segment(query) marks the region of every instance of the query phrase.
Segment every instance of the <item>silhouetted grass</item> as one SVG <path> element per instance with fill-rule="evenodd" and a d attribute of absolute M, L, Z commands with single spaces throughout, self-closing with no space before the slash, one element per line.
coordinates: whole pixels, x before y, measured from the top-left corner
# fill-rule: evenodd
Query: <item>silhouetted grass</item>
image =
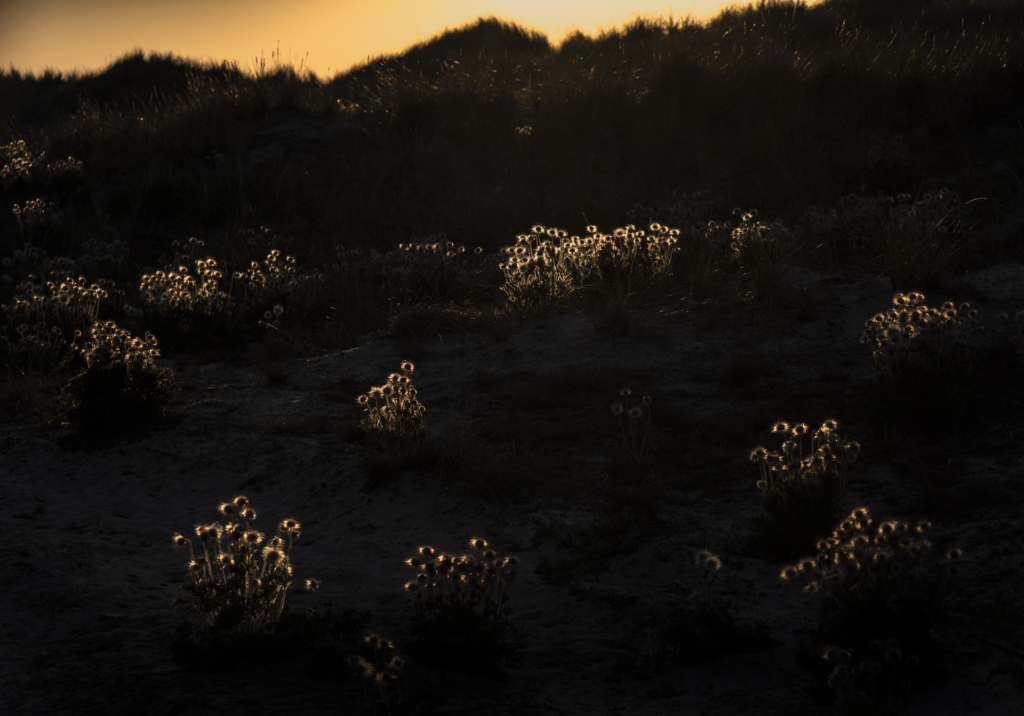
<path fill-rule="evenodd" d="M 575 33 L 556 48 L 543 37 L 493 18 L 448 32 L 399 55 L 380 58 L 329 79 L 280 63 L 249 70 L 134 52 L 95 74 L 31 76 L 7 69 L 0 77 L 0 95 L 7 110 L 0 142 L 21 138 L 51 158 L 81 159 L 93 199 L 74 208 L 76 222 L 134 237 L 144 264 L 164 249 L 151 239 L 202 232 L 215 250 L 232 243 L 236 229 L 264 224 L 301 237 L 314 256 L 329 250 L 339 236 L 380 247 L 425 232 L 445 231 L 452 241 L 495 249 L 530 223 L 614 225 L 634 204 L 671 202 L 674 194 L 702 190 L 794 221 L 805 208 L 858 191 L 937 191 L 954 176 L 962 196 L 988 196 L 990 208 L 1013 193 L 1011 178 L 990 169 L 1006 159 L 997 128 L 1013 130 L 1013 96 L 1022 76 L 1021 7 L 983 1 L 855 3 L 835 0 L 811 8 L 799 2 L 768 2 L 724 11 L 705 25 L 685 18 L 640 19 L 594 38 Z M 291 119 L 303 120 L 281 155 L 256 161 L 252 150 L 274 142 L 274 132 Z M 899 135 L 906 148 L 904 157 L 872 153 L 872 139 L 891 144 Z"/>

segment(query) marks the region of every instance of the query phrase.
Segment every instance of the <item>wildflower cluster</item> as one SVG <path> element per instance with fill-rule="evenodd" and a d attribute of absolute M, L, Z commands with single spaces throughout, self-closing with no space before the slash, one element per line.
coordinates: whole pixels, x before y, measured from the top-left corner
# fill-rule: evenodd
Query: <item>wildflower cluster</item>
<path fill-rule="evenodd" d="M 946 302 L 939 308 L 927 307 L 923 293 L 896 294 L 891 308 L 872 317 L 867 323 L 860 341 L 871 348 L 876 371 L 890 381 L 897 382 L 905 374 L 920 371 L 934 375 L 945 372 L 953 365 L 964 366 L 970 364 L 972 353 L 968 339 L 978 332 L 977 313 L 967 302 L 957 306 L 951 302 Z"/>
<path fill-rule="evenodd" d="M 8 370 L 47 372 L 55 369 L 65 362 L 76 333 L 89 329 L 97 318 L 101 304 L 108 295 L 106 290 L 95 284 L 87 284 L 85 277 L 58 276 L 53 280 L 37 281 L 36 276 L 30 273 L 18 286 L 18 292 L 10 303 L 0 307 L 5 321 L 0 327 L 0 359 Z"/>
<path fill-rule="evenodd" d="M 914 525 L 906 522 L 892 521 L 876 523 L 866 508 L 859 508 L 851 513 L 829 536 L 816 542 L 816 554 L 784 568 L 780 576 L 785 580 L 801 579 L 805 582 L 804 591 L 810 594 L 826 597 L 863 599 L 888 586 L 907 566 L 907 557 L 913 562 L 919 562 L 932 545 L 927 536 L 932 524 L 924 520 Z"/>
<path fill-rule="evenodd" d="M 404 695 L 401 688 L 401 674 L 408 661 L 406 657 L 396 651 L 394 643 L 389 639 L 378 634 L 371 633 L 363 638 L 364 650 L 369 653 L 369 658 L 362 655 L 353 655 L 346 658 L 346 663 L 353 668 L 362 680 L 369 701 L 372 692 L 376 697 L 376 702 L 384 708 L 389 710 L 400 703 Z"/>
<path fill-rule="evenodd" d="M 156 366 L 156 359 L 159 355 L 156 339 L 148 333 L 141 339 L 133 336 L 112 321 L 93 323 L 89 342 L 83 347 L 76 346 L 85 363 L 85 369 L 70 379 L 63 392 L 59 420 L 95 429 L 121 424 L 139 417 L 154 417 L 161 414 L 164 407 L 172 401 L 177 391 L 172 370 Z"/>
<path fill-rule="evenodd" d="M 301 525 L 295 519 L 284 519 L 278 524 L 276 535 L 269 538 L 253 527 L 257 512 L 246 497 L 241 495 L 218 506 L 217 511 L 222 522 L 195 525 L 194 531 L 202 546 L 201 552 L 194 548 L 192 540 L 180 534 L 173 534 L 174 547 L 189 549 L 188 581 L 184 586 L 185 596 L 179 597 L 175 605 L 190 615 L 199 617 L 217 634 L 257 634 L 273 630 L 284 609 L 287 593 L 292 583 L 293 571 L 290 560 L 291 549 L 300 536 Z"/>
<path fill-rule="evenodd" d="M 625 388 L 619 391 L 624 400 L 613 404 L 611 408 L 612 414 L 618 419 L 622 433 L 623 447 L 626 452 L 638 467 L 644 463 L 650 456 L 650 446 L 647 441 L 650 430 L 651 410 L 651 397 L 646 395 L 642 397 L 638 404 L 630 405 L 632 397 L 632 389 Z"/>
<path fill-rule="evenodd" d="M 568 296 L 577 284 L 582 273 L 581 260 L 582 252 L 587 245 L 578 245 L 578 237 L 569 238 L 568 233 L 562 230 L 534 226 L 529 234 L 518 235 L 516 245 L 501 250 L 506 256 L 499 266 L 504 282 L 501 288 L 510 306 L 516 309 L 524 309 L 543 302 L 560 300 Z"/>
<path fill-rule="evenodd" d="M 301 273 L 297 270 L 295 257 L 283 255 L 279 249 L 272 249 L 261 263 L 253 260 L 247 270 L 233 273 L 233 279 L 241 283 L 244 289 L 244 304 L 258 312 L 263 309 L 262 321 L 279 329 L 285 318 L 285 304 L 302 312 L 318 303 L 323 297 L 324 276 L 318 272 L 309 274 Z"/>
<path fill-rule="evenodd" d="M 38 198 L 28 200 L 22 204 L 13 203 L 13 212 L 19 228 L 23 231 L 28 231 L 33 229 L 55 224 L 62 218 L 63 214 L 54 203 Z"/>
<path fill-rule="evenodd" d="M 421 440 L 426 433 L 427 425 L 423 416 L 427 410 L 417 398 L 418 393 L 411 381 L 410 375 L 416 369 L 413 363 L 406 361 L 400 365 L 400 372 L 391 374 L 385 384 L 373 387 L 366 393 L 358 396 L 357 402 L 366 412 L 359 424 L 369 437 L 383 446 L 408 446 Z"/>
<path fill-rule="evenodd" d="M 66 188 L 70 188 L 82 182 L 84 178 L 83 165 L 82 161 L 70 156 L 65 159 L 58 160 L 48 165 L 47 170 L 51 182 L 56 189 Z"/>
<path fill-rule="evenodd" d="M 174 261 L 163 269 L 141 277 L 139 291 L 143 309 L 149 319 L 164 325 L 172 336 L 185 340 L 208 339 L 217 336 L 216 327 L 226 327 L 235 312 L 235 304 L 228 293 L 220 289 L 222 274 L 213 258 L 193 259 L 191 255 L 205 245 L 202 241 L 191 238 L 183 254 L 176 255 Z"/>
<path fill-rule="evenodd" d="M 750 453 L 750 460 L 758 464 L 759 476 L 756 486 L 761 493 L 763 506 L 767 514 L 757 519 L 757 526 L 769 550 L 783 553 L 809 546 L 817 537 L 828 532 L 837 519 L 846 488 L 846 468 L 857 459 L 860 448 L 858 443 L 840 438 L 836 420 L 827 420 L 813 432 L 807 424 L 790 425 L 784 422 L 775 423 L 771 431 L 782 439 L 780 451 L 772 451 L 760 446 Z"/>
<path fill-rule="evenodd" d="M 502 290 L 513 307 L 527 307 L 536 303 L 563 299 L 579 288 L 589 285 L 603 284 L 611 287 L 621 296 L 661 281 L 671 275 L 672 253 L 680 231 L 653 222 L 647 231 L 630 224 L 609 234 L 600 233 L 594 225 L 587 226 L 587 237 L 571 236 L 564 230 L 537 225 L 532 227 L 530 233 L 518 235 L 516 244 L 502 250 L 506 258 L 498 265 L 504 276 Z"/>
<path fill-rule="evenodd" d="M 8 144 L 0 147 L 0 177 L 5 191 L 11 191 L 25 187 L 30 181 L 33 174 L 43 163 L 45 153 L 36 154 L 28 148 L 24 140 L 16 140 Z"/>
<path fill-rule="evenodd" d="M 857 640 L 903 633 L 916 639 L 923 638 L 932 607 L 946 576 L 955 573 L 962 553 L 959 549 L 950 550 L 945 556 L 946 570 L 941 579 L 934 579 L 926 570 L 926 557 L 933 546 L 928 537 L 932 524 L 924 520 L 915 524 L 893 520 L 877 523 L 864 508 L 859 508 L 843 521 L 832 534 L 817 543 L 815 554 L 783 569 L 781 576 L 784 580 L 804 582 L 803 590 L 820 600 L 823 637 L 835 643 L 852 643 Z"/>
<path fill-rule="evenodd" d="M 519 561 L 517 557 L 499 557 L 494 549 L 482 538 L 474 537 L 468 543 L 474 554 L 451 554 L 437 551 L 429 546 L 420 547 L 406 563 L 417 572 L 415 579 L 406 583 L 405 589 L 415 608 L 415 630 L 418 639 L 466 646 L 471 649 L 495 645 L 504 632 L 511 609 L 506 605 L 510 598 L 509 585 L 514 579 Z"/>
<path fill-rule="evenodd" d="M 754 210 L 744 212 L 738 208 L 734 208 L 732 214 L 739 222 L 731 232 L 730 243 L 730 250 L 737 265 L 745 271 L 768 265 L 779 265 L 791 250 L 793 235 L 782 223 L 777 221 L 767 224 L 757 220 L 758 212 Z"/>
<path fill-rule="evenodd" d="M 845 713 L 879 713 L 861 708 L 865 703 L 876 705 L 896 688 L 905 690 L 906 667 L 916 668 L 917 657 L 903 661 L 903 649 L 924 654 L 930 647 L 929 632 L 949 576 L 956 573 L 963 552 L 955 548 L 946 553 L 942 570 L 926 559 L 932 550 L 930 522 L 876 521 L 866 508 L 856 509 L 828 536 L 818 541 L 815 553 L 781 570 L 781 579 L 803 585 L 803 591 L 819 601 L 819 621 L 816 637 L 821 643 L 854 647 L 839 651 L 826 648 L 823 653 L 830 668 L 829 685 L 836 690 Z M 882 655 L 891 668 L 870 663 L 879 661 L 879 641 L 897 639 L 904 647 L 890 641 Z M 858 653 L 870 656 L 858 665 L 854 657 Z"/>
<path fill-rule="evenodd" d="M 874 316 L 867 322 L 860 342 L 870 348 L 877 376 L 888 400 L 899 399 L 901 409 L 935 414 L 946 417 L 951 411 L 955 420 L 963 408 L 970 383 L 975 354 L 972 338 L 983 330 L 977 323 L 977 312 L 966 303 L 958 305 L 946 301 L 939 309 L 925 305 L 925 296 L 919 293 L 896 294 L 891 308 Z"/>

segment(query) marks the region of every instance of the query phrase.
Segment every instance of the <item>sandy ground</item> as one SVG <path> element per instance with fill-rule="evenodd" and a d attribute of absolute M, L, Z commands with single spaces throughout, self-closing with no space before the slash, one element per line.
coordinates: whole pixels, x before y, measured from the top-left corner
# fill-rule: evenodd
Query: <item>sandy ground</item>
<path fill-rule="evenodd" d="M 712 478 L 689 463 L 673 464 L 657 530 L 612 558 L 600 576 L 579 585 L 636 599 L 629 607 L 582 597 L 568 586 L 550 586 L 533 570 L 543 557 L 567 556 L 552 540 L 533 540 L 540 523 L 574 529 L 591 522 L 600 510 L 601 456 L 619 447 L 614 429 L 601 441 L 543 443 L 543 456 L 559 453 L 579 469 L 579 489 L 518 504 L 471 499 L 434 474 L 410 472 L 385 485 L 368 490 L 344 437 L 358 418 L 353 396 L 382 380 L 406 357 L 417 362 L 414 379 L 436 440 L 453 426 L 486 424 L 515 377 L 605 368 L 654 398 L 653 437 L 663 447 L 689 439 L 672 415 L 721 422 L 723 414 L 753 424 L 752 440 L 775 418 L 801 419 L 794 406 L 820 412 L 850 404 L 872 367 L 858 340 L 864 321 L 892 299 L 887 281 L 799 276 L 814 299 L 811 311 L 670 306 L 643 312 L 641 328 L 631 337 L 611 337 L 586 316 L 564 315 L 526 321 L 498 338 L 486 331 L 454 330 L 412 339 L 377 337 L 347 352 L 287 362 L 288 381 L 270 386 L 249 362 L 175 365 L 184 388 L 163 424 L 131 436 L 97 442 L 40 425 L 29 415 L 8 415 L 0 425 L 0 531 L 5 549 L 0 571 L 0 713 L 13 714 L 366 713 L 362 690 L 345 672 L 329 678 L 267 667 L 212 674 L 180 671 L 167 651 L 179 615 L 170 608 L 185 578 L 184 555 L 171 549 L 170 534 L 213 519 L 216 503 L 245 492 L 260 512 L 264 530 L 286 515 L 303 521 L 303 536 L 293 555 L 298 578 L 317 577 L 336 604 L 372 611 L 371 626 L 400 640 L 411 612 L 400 586 L 411 576 L 403 561 L 422 543 L 451 551 L 463 550 L 470 535 L 481 535 L 523 560 L 510 603 L 515 608 L 508 640 L 521 656 L 504 681 L 472 678 L 412 665 L 431 704 L 420 712 L 502 714 L 813 714 L 833 711 L 809 695 L 809 676 L 794 661 L 814 622 L 814 603 L 778 579 L 779 565 L 743 554 L 743 537 L 759 507 L 753 473 L 737 468 Z M 1016 613 L 986 631 L 976 617 L 1001 589 L 1020 594 L 1023 526 L 1020 386 L 1010 386 L 989 423 L 966 426 L 954 441 L 899 440 L 843 414 L 835 415 L 865 447 L 848 496 L 849 504 L 910 519 L 927 515 L 936 522 L 937 543 L 962 546 L 968 557 L 952 598 L 953 616 L 941 637 L 950 647 L 948 677 L 913 696 L 907 714 L 1024 713 L 1022 694 L 1010 680 L 986 678 L 992 666 L 1024 651 Z M 648 672 L 616 668 L 658 650 L 651 630 L 672 604 L 674 579 L 693 584 L 692 553 L 707 547 L 727 561 L 716 587 L 733 598 L 741 622 L 764 620 L 778 643 L 773 652 L 727 657 L 694 668 L 658 659 Z M 989 325 L 997 313 L 1024 305 L 1024 268 L 999 265 L 960 285 Z M 748 352 L 768 367 L 738 388 L 721 380 L 722 366 Z M 613 421 L 604 395 L 563 420 Z M 741 435 L 729 449 L 742 457 L 753 445 Z M 544 418 L 559 424 L 557 404 Z M 306 419 L 309 429 L 284 430 Z M 312 603 L 296 593 L 296 606 Z M 935 293 L 931 305 L 951 296 Z"/>

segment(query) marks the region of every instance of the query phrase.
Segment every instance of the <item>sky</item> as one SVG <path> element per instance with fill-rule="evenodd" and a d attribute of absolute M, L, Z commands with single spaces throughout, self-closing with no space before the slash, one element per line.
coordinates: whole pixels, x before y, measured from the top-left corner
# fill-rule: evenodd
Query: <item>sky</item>
<path fill-rule="evenodd" d="M 612 28 L 641 15 L 703 18 L 734 2 L 721 0 L 679 0 L 674 3 L 653 0 L 0 0 L 0 67 L 38 73 L 45 69 L 95 71 L 133 50 L 166 53 L 203 60 L 232 60 L 243 68 L 254 68 L 258 57 L 268 60 L 277 52 L 282 60 L 311 69 L 324 78 L 371 58 L 399 52 L 411 45 L 484 16 L 493 15 L 544 32 L 554 43 L 576 28 L 588 34 Z"/>

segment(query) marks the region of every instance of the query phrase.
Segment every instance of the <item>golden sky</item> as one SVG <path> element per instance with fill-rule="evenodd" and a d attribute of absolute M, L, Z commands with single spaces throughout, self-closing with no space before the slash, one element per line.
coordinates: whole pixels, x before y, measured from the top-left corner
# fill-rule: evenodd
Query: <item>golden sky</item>
<path fill-rule="evenodd" d="M 704 17 L 731 3 L 723 0 L 683 0 L 677 3 L 649 0 L 287 0 L 0 0 L 0 66 L 38 72 L 48 67 L 60 70 L 96 70 L 129 51 L 170 52 L 191 58 L 236 61 L 242 68 L 252 67 L 259 56 L 267 58 L 279 48 L 284 61 L 303 62 L 323 78 L 372 57 L 398 52 L 414 43 L 486 15 L 494 15 L 542 31 L 555 43 L 576 27 L 587 34 L 614 27 L 639 15 Z"/>

